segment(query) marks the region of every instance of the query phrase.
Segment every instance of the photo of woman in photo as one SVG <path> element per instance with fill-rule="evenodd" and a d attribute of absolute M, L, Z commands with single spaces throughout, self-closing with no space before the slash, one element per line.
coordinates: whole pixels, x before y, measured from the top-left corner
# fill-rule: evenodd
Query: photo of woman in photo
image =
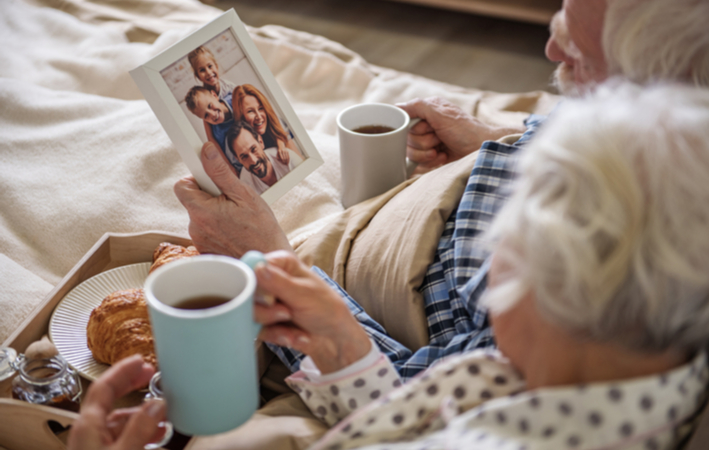
<path fill-rule="evenodd" d="M 242 84 L 235 89 L 232 98 L 235 120 L 243 120 L 256 130 L 262 138 L 266 148 L 277 148 L 278 156 L 281 161 L 288 165 L 288 155 L 287 148 L 295 152 L 303 158 L 304 156 L 295 143 L 291 134 L 277 115 L 267 98 L 256 88 L 250 84 Z"/>

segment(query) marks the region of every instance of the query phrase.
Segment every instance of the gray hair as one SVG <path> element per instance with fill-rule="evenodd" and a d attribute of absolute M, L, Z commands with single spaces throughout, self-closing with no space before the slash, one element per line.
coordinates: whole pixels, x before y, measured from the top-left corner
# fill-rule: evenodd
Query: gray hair
<path fill-rule="evenodd" d="M 518 162 L 519 177 L 514 184 L 514 193 L 491 226 L 489 237 L 497 239 L 496 257 L 506 269 L 498 286 L 490 288 L 482 302 L 495 314 L 505 311 L 528 292 L 533 292 L 538 310 L 547 320 L 599 342 L 615 342 L 634 350 L 657 352 L 673 349 L 691 352 L 708 343 L 708 198 L 708 90 L 686 86 L 652 86 L 645 90 L 631 84 L 614 86 L 603 85 L 589 98 L 565 101 L 530 143 Z"/>
<path fill-rule="evenodd" d="M 700 86 L 708 86 L 708 0 L 608 0 L 608 9 L 605 16 L 603 35 L 603 45 L 610 75 L 623 75 L 634 82 L 643 83 L 658 81 L 669 81 L 690 82 Z"/>

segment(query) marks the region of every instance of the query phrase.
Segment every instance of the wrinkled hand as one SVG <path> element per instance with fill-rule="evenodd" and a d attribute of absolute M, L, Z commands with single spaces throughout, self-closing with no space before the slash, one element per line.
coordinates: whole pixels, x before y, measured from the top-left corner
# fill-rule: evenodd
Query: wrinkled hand
<path fill-rule="evenodd" d="M 114 402 L 123 396 L 147 384 L 156 370 L 150 365 L 145 364 L 139 354 L 125 359 L 113 366 L 98 379 L 92 383 L 81 406 L 81 414 L 78 420 L 72 425 L 68 440 L 68 450 L 129 450 L 142 449 L 146 444 L 156 441 L 159 433 L 158 424 L 165 419 L 165 404 L 159 400 L 151 400 L 136 408 L 122 409 L 111 412 Z"/>
<path fill-rule="evenodd" d="M 268 307 L 255 302 L 254 309 L 255 320 L 263 325 L 259 338 L 267 342 L 296 349 L 311 357 L 316 365 L 323 374 L 335 372 L 359 360 L 369 352 L 371 344 L 365 331 L 353 316 L 339 295 L 324 281 L 303 264 L 293 252 L 279 251 L 265 256 L 269 264 L 258 266 L 255 270 L 260 289 L 274 295 L 278 301 L 274 306 Z"/>
<path fill-rule="evenodd" d="M 407 157 L 418 165 L 414 173 L 424 173 L 440 166 L 459 159 L 479 149 L 484 141 L 497 139 L 508 134 L 525 131 L 523 127 L 517 128 L 509 128 L 492 126 L 484 123 L 444 99 L 436 97 L 417 99 L 397 105 L 408 113 L 411 118 L 421 118 L 422 121 L 410 129 L 407 141 Z"/>
<path fill-rule="evenodd" d="M 209 142 L 202 145 L 201 160 L 205 171 L 224 194 L 215 197 L 202 190 L 191 175 L 176 182 L 174 192 L 190 216 L 189 233 L 195 246 L 200 253 L 222 254 L 238 258 L 251 249 L 266 252 L 282 249 L 290 250 L 291 246 L 268 205 L 254 190 L 242 184 L 239 180 L 214 144 Z"/>

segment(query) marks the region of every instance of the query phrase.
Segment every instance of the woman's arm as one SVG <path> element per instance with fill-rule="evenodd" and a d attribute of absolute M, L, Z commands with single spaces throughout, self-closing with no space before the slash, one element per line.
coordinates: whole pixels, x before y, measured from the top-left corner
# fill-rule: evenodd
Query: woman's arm
<path fill-rule="evenodd" d="M 326 375 L 314 374 L 311 368 L 313 364 L 308 356 L 301 363 L 301 369 L 285 380 L 290 387 L 299 394 L 302 400 L 319 419 L 332 426 L 359 408 L 368 404 L 386 395 L 401 385 L 402 381 L 390 360 L 373 345 L 371 352 L 360 360 L 340 371 Z"/>
<path fill-rule="evenodd" d="M 283 141 L 279 139 L 278 141 L 277 139 L 277 159 L 285 165 L 288 165 L 290 161 L 290 156 Z"/>
<path fill-rule="evenodd" d="M 305 156 L 298 147 L 295 142 L 293 138 L 289 138 L 285 146 L 297 153 L 301 158 L 305 160 Z"/>
<path fill-rule="evenodd" d="M 371 341 L 360 324 L 352 315 L 340 296 L 317 275 L 307 267 L 293 253 L 281 251 L 267 255 L 268 265 L 255 269 L 260 288 L 276 297 L 279 301 L 271 307 L 256 304 L 254 311 L 256 321 L 264 325 L 260 336 L 262 340 L 301 351 L 309 356 L 301 362 L 301 370 L 289 378 L 288 383 L 298 392 L 314 414 L 331 426 L 354 410 L 399 386 L 401 381 L 397 372 L 390 362 Z"/>
<path fill-rule="evenodd" d="M 260 287 L 277 298 L 278 302 L 271 307 L 255 304 L 255 319 L 264 325 L 259 337 L 264 341 L 296 349 L 311 357 L 322 374 L 332 373 L 344 368 L 364 357 L 372 347 L 368 336 L 336 292 L 300 261 L 296 255 L 287 251 L 277 251 L 267 255 L 268 264 L 257 268 L 256 272 Z"/>

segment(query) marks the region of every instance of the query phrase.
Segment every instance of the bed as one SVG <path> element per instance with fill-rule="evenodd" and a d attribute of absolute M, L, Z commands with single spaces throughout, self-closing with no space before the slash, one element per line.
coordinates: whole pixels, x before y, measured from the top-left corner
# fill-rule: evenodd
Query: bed
<path fill-rule="evenodd" d="M 98 1 L 62 0 L 11 0 L 0 5 L 0 127 L 0 274 L 0 341 L 4 341 L 50 290 L 105 232 L 129 232 L 159 230 L 187 235 L 188 216 L 171 191 L 175 181 L 189 172 L 127 72 L 222 12 L 195 0 Z M 547 93 L 502 94 L 466 89 L 371 65 L 349 49 L 325 38 L 277 26 L 249 28 L 252 37 L 324 159 L 325 164 L 272 206 L 278 219 L 295 247 L 343 212 L 339 199 L 339 161 L 335 119 L 338 112 L 349 105 L 371 101 L 393 103 L 417 97 L 443 96 L 483 119 L 498 124 L 519 123 L 531 112 L 547 112 L 558 99 Z"/>
<path fill-rule="evenodd" d="M 175 181 L 190 173 L 127 72 L 138 66 L 222 12 L 195 0 L 95 0 L 10 0 L 0 3 L 0 253 L 0 342 L 4 342 L 53 288 L 106 232 L 130 233 L 154 230 L 187 236 L 188 216 L 172 192 Z M 340 170 L 335 118 L 344 107 L 363 102 L 395 103 L 418 97 L 443 96 L 483 120 L 500 125 L 520 124 L 531 113 L 546 114 L 557 102 L 559 97 L 543 92 L 504 94 L 457 87 L 370 64 L 360 56 L 339 44 L 322 37 L 276 26 L 247 29 L 325 161 L 322 166 L 271 206 L 294 247 L 304 248 L 328 227 L 353 215 L 340 205 Z M 275 406 L 267 406 L 258 419 L 284 414 L 307 421 L 300 429 L 284 427 L 295 447 L 313 440 L 309 427 L 317 427 L 294 395 Z M 273 431 L 274 425 L 267 420 L 260 425 Z M 221 448 L 213 442 L 205 448 Z"/>

